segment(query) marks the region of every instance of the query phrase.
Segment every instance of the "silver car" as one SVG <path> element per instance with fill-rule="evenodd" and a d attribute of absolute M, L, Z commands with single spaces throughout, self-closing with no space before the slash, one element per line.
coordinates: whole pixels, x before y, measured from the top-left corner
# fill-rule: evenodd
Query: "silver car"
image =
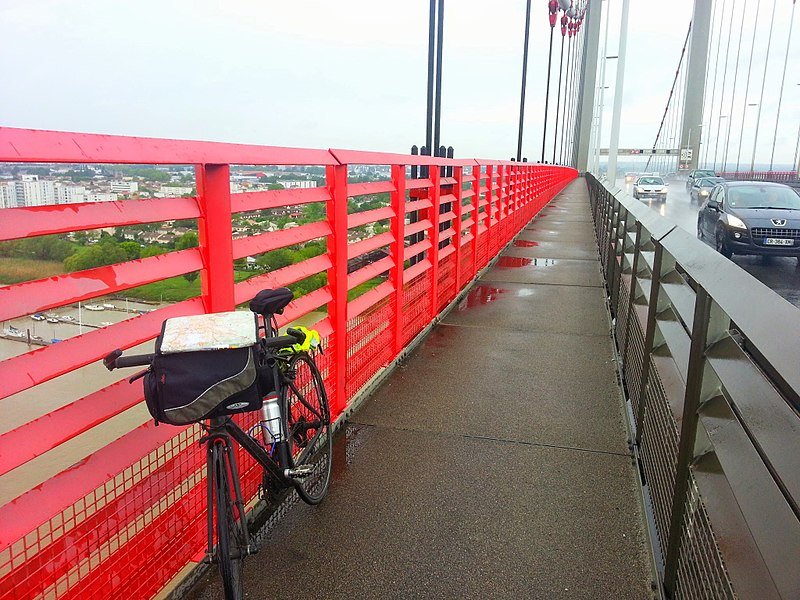
<path fill-rule="evenodd" d="M 633 188 L 633 197 L 637 199 L 656 199 L 665 203 L 667 197 L 668 185 L 661 176 L 641 176 L 635 182 Z"/>

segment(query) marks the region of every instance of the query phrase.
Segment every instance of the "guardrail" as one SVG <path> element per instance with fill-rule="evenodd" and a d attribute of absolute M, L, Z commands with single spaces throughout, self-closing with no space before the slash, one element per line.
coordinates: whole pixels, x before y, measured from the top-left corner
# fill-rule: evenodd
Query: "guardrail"
<path fill-rule="evenodd" d="M 800 178 L 797 172 L 793 171 L 740 171 L 736 172 L 721 172 L 720 176 L 729 180 L 754 181 L 763 181 L 783 183 L 793 183 L 800 182 Z"/>
<path fill-rule="evenodd" d="M 550 199 L 578 174 L 570 168 L 470 159 L 451 159 L 343 150 L 318 150 L 79 134 L 0 128 L 0 162 L 168 164 L 195 164 L 197 197 L 11 208 L 0 211 L 0 240 L 181 219 L 198 219 L 199 247 L 0 288 L 0 321 L 106 295 L 159 280 L 200 270 L 200 296 L 0 362 L 0 401 L 97 361 L 113 348 L 128 348 L 155 338 L 167 317 L 229 310 L 249 300 L 259 289 L 290 284 L 324 272 L 328 283 L 290 303 L 280 323 L 285 324 L 317 310 L 328 310 L 314 325 L 327 340 L 322 367 L 335 418 L 343 413 L 365 383 L 402 351 Z M 97 390 L 0 435 L 0 479 L 38 458 L 54 457 L 73 440 L 129 410 L 138 411 L 140 426 L 114 435 L 115 439 L 0 508 L 0 599 L 42 597 L 53 598 L 152 597 L 192 562 L 202 558 L 205 547 L 205 486 L 198 428 L 155 427 L 142 408 L 141 385 L 122 380 Z M 320 188 L 230 193 L 230 164 L 324 166 L 327 185 Z M 324 202 L 324 218 L 293 228 L 234 240 L 232 233 L 232 214 Z M 235 284 L 233 260 L 321 238 L 328 240 L 326 253 Z M 384 182 L 349 183 L 349 165 L 389 165 L 392 176 Z M 239 454 L 244 496 L 255 501 L 262 473 L 248 456 Z M 389 205 L 362 212 L 348 212 L 348 198 L 388 192 Z M 349 243 L 348 229 L 385 220 L 391 225 L 387 232 Z M 386 246 L 390 255 L 348 274 L 348 260 Z M 349 302 L 348 291 L 380 275 L 383 282 Z M 409 179 L 407 168 L 413 164 L 429 170 L 425 178 Z M 242 417 L 244 427 L 253 424 L 254 416 Z M 407 224 L 410 212 L 420 217 Z"/>
<path fill-rule="evenodd" d="M 669 598 L 800 598 L 800 573 L 791 557 L 800 556 L 800 415 L 800 311 L 699 240 L 618 189 L 611 189 L 587 174 L 595 224 L 625 386 L 632 411 L 640 468 L 653 511 L 662 581 Z"/>

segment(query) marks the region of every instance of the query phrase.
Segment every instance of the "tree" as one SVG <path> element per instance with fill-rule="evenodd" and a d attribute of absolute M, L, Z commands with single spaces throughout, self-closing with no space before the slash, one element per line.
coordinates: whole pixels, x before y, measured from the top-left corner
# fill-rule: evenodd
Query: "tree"
<path fill-rule="evenodd" d="M 144 258 L 163 254 L 167 252 L 167 250 L 157 245 L 153 245 L 142 248 L 140 252 L 140 258 Z"/>
<path fill-rule="evenodd" d="M 126 254 L 128 260 L 132 260 L 137 259 L 141 257 L 141 247 L 138 242 L 131 241 L 120 242 L 119 246 Z"/>
<path fill-rule="evenodd" d="M 128 257 L 125 251 L 113 238 L 109 238 L 110 241 L 83 248 L 78 251 L 64 260 L 64 267 L 68 272 L 79 271 L 101 266 L 113 264 L 127 261 Z"/>
<path fill-rule="evenodd" d="M 257 259 L 257 264 L 262 267 L 270 271 L 276 270 L 287 266 L 294 263 L 294 252 L 287 248 L 283 248 L 264 254 Z"/>
<path fill-rule="evenodd" d="M 190 272 L 183 275 L 184 279 L 191 283 L 197 279 L 199 275 L 199 271 L 192 271 L 194 272 Z"/>
<path fill-rule="evenodd" d="M 283 185 L 279 183 L 269 183 L 268 186 L 268 190 L 280 190 L 285 189 Z"/>
<path fill-rule="evenodd" d="M 175 242 L 175 246 L 176 250 L 182 250 L 198 246 L 199 242 L 197 233 L 191 231 L 184 234 Z"/>

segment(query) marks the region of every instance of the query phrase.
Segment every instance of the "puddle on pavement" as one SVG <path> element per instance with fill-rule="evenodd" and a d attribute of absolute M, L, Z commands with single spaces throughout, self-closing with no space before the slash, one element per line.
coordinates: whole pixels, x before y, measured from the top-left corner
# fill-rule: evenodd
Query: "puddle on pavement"
<path fill-rule="evenodd" d="M 479 284 L 456 306 L 456 312 L 464 312 L 477 307 L 487 305 L 496 301 L 503 297 L 526 297 L 533 296 L 536 292 L 534 288 L 530 287 L 517 287 L 513 288 L 503 287 L 499 287 L 491 285 Z"/>
<path fill-rule="evenodd" d="M 558 259 L 540 258 L 525 258 L 517 257 L 503 256 L 497 261 L 496 266 L 502 268 L 544 267 L 549 267 L 554 266 L 558 263 Z"/>
<path fill-rule="evenodd" d="M 539 242 L 535 241 L 521 240 L 515 240 L 512 245 L 516 247 L 526 248 L 535 247 L 539 246 Z"/>

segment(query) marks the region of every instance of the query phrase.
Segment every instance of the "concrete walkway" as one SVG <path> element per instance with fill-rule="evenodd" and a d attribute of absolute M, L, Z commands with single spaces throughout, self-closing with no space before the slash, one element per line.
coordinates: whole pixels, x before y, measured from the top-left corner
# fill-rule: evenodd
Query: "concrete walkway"
<path fill-rule="evenodd" d="M 328 498 L 317 508 L 297 504 L 271 531 L 260 554 L 245 562 L 247 598 L 544 598 L 652 599 L 648 553 L 633 462 L 627 445 L 622 400 L 616 380 L 598 260 L 585 183 L 580 179 L 569 186 L 522 233 L 473 289 L 354 417 L 338 447 L 336 476 Z M 195 598 L 222 597 L 215 572 L 207 583 L 191 595 Z"/>

